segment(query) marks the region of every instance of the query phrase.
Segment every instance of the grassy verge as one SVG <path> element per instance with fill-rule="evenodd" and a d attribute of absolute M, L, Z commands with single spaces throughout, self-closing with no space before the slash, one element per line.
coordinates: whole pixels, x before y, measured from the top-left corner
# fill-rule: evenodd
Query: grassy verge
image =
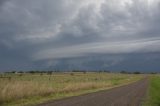
<path fill-rule="evenodd" d="M 36 104 L 44 102 L 49 100 L 58 99 L 66 97 L 75 96 L 82 94 L 94 92 L 101 90 L 107 89 L 123 85 L 136 81 L 142 78 L 144 76 L 142 75 L 136 75 L 118 74 L 98 73 L 89 73 L 85 74 L 81 73 L 71 73 L 73 74 L 67 73 L 59 73 L 61 74 L 45 75 L 40 75 L 36 74 L 32 75 L 31 74 L 17 75 L 6 75 L 4 76 L 9 76 L 12 78 L 10 79 L 0 79 L 0 105 L 3 106 L 19 106 Z"/>
<path fill-rule="evenodd" d="M 149 88 L 148 97 L 145 104 L 143 105 L 146 106 L 160 106 L 160 76 L 158 75 L 154 75 L 156 76 L 151 76 L 150 80 L 150 84 Z"/>

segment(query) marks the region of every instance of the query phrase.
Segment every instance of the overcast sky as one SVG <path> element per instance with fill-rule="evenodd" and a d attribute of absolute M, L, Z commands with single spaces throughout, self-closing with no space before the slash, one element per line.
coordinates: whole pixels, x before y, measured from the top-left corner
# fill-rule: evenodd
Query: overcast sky
<path fill-rule="evenodd" d="M 149 71 L 160 71 L 160 0 L 0 0 L 0 71 L 17 70 L 47 70 L 58 69 L 67 70 L 76 69 L 97 70 L 101 69 L 112 70 L 127 70 L 132 71 L 136 70 Z"/>

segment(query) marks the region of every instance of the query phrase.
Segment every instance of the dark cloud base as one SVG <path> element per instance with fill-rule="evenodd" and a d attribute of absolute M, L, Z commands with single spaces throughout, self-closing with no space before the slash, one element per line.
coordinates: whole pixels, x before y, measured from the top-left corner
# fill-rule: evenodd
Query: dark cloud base
<path fill-rule="evenodd" d="M 86 70 L 90 71 L 107 70 L 115 72 L 118 72 L 123 70 L 132 72 L 136 71 L 147 72 L 159 72 L 160 68 L 159 63 L 160 65 L 160 57 L 159 53 L 149 53 L 147 54 L 131 54 L 107 55 L 103 55 L 91 56 L 75 58 L 56 59 L 46 60 L 34 62 L 33 61 L 31 65 L 30 63 L 32 62 L 27 62 L 20 61 L 18 62 L 10 61 L 10 63 L 4 62 L 6 64 L 1 64 L 1 68 L 2 70 L 4 68 L 5 69 L 0 71 L 7 71 L 16 70 L 20 71 L 21 70 L 25 71 L 34 70 L 47 70 L 45 71 L 52 70 L 68 71 L 75 70 Z"/>
<path fill-rule="evenodd" d="M 91 70 L 89 71 L 96 70 L 103 70 L 118 71 L 124 70 L 133 72 L 135 71 L 150 72 L 154 71 L 159 72 L 160 68 L 159 64 L 160 62 L 160 57 L 159 53 L 154 53 L 152 54 L 135 54 L 111 55 L 107 55 L 101 56 L 103 55 L 97 56 L 85 57 L 81 58 L 67 59 L 63 59 L 58 61 L 59 63 L 54 66 L 52 66 L 48 69 L 52 68 L 50 69 L 68 70 L 78 69 L 81 70 Z"/>

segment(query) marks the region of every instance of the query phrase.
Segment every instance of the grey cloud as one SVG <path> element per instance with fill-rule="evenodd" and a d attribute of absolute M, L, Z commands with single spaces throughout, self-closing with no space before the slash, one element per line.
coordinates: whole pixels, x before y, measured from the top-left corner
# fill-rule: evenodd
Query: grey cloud
<path fill-rule="evenodd" d="M 72 8 L 74 8 L 78 5 L 76 4 L 71 2 L 71 3 L 66 2 L 63 0 L 57 0 L 59 1 L 53 0 L 38 0 L 40 1 L 34 0 L 29 0 L 25 1 L 19 0 L 12 0 L 5 4 L 1 10 L 1 17 L 0 15 L 1 23 L 1 29 L 2 29 L 0 33 L 11 38 L 11 34 L 14 40 L 24 40 L 28 39 L 30 40 L 39 38 L 39 39 L 43 38 L 42 39 L 50 37 L 56 36 L 57 30 L 64 22 L 70 19 L 76 9 L 73 10 Z"/>
<path fill-rule="evenodd" d="M 2 5 L 7 1 L 9 0 L 1 0 L 0 3 L 0 7 Z"/>
<path fill-rule="evenodd" d="M 98 56 L 104 54 L 108 55 L 111 54 L 124 54 L 145 53 L 143 54 L 159 52 L 159 43 L 160 11 L 159 13 L 160 5 L 160 0 L 119 0 L 121 1 L 113 0 L 57 0 L 1 0 L 0 3 L 0 52 L 1 63 L 3 63 L 2 67 L 10 66 L 10 70 L 14 66 L 18 67 L 20 62 L 24 64 L 20 66 L 36 68 L 40 63 L 44 63 L 44 62 L 52 64 L 50 60 L 67 58 L 76 58 L 89 56 L 95 54 Z M 66 64 L 61 62 L 58 64 L 64 65 L 72 63 L 72 59 L 70 61 L 65 60 Z M 95 59 L 95 63 L 101 62 L 102 58 L 98 58 L 100 59 Z M 86 59 L 81 62 L 85 63 Z M 129 59 L 129 56 L 124 59 Z M 110 63 L 106 61 L 107 64 Z"/>

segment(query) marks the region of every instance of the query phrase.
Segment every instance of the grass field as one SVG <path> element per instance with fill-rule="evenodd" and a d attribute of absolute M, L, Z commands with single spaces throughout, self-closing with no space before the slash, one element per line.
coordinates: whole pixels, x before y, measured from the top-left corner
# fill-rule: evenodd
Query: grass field
<path fill-rule="evenodd" d="M 86 93 L 94 92 L 100 90 L 108 89 L 114 87 L 126 84 L 132 82 L 136 81 L 142 78 L 143 75 L 125 74 L 119 74 L 99 73 L 55 73 L 51 75 L 43 74 L 9 74 L 1 75 L 0 82 L 0 105 L 3 106 L 21 106 L 31 104 L 35 104 L 40 103 L 53 99 L 58 99 L 70 96 L 74 96 Z"/>
<path fill-rule="evenodd" d="M 160 106 L 160 76 L 158 75 L 154 75 L 156 76 L 151 76 L 150 81 L 150 85 L 148 95 L 148 97 L 146 101 L 145 106 Z"/>

